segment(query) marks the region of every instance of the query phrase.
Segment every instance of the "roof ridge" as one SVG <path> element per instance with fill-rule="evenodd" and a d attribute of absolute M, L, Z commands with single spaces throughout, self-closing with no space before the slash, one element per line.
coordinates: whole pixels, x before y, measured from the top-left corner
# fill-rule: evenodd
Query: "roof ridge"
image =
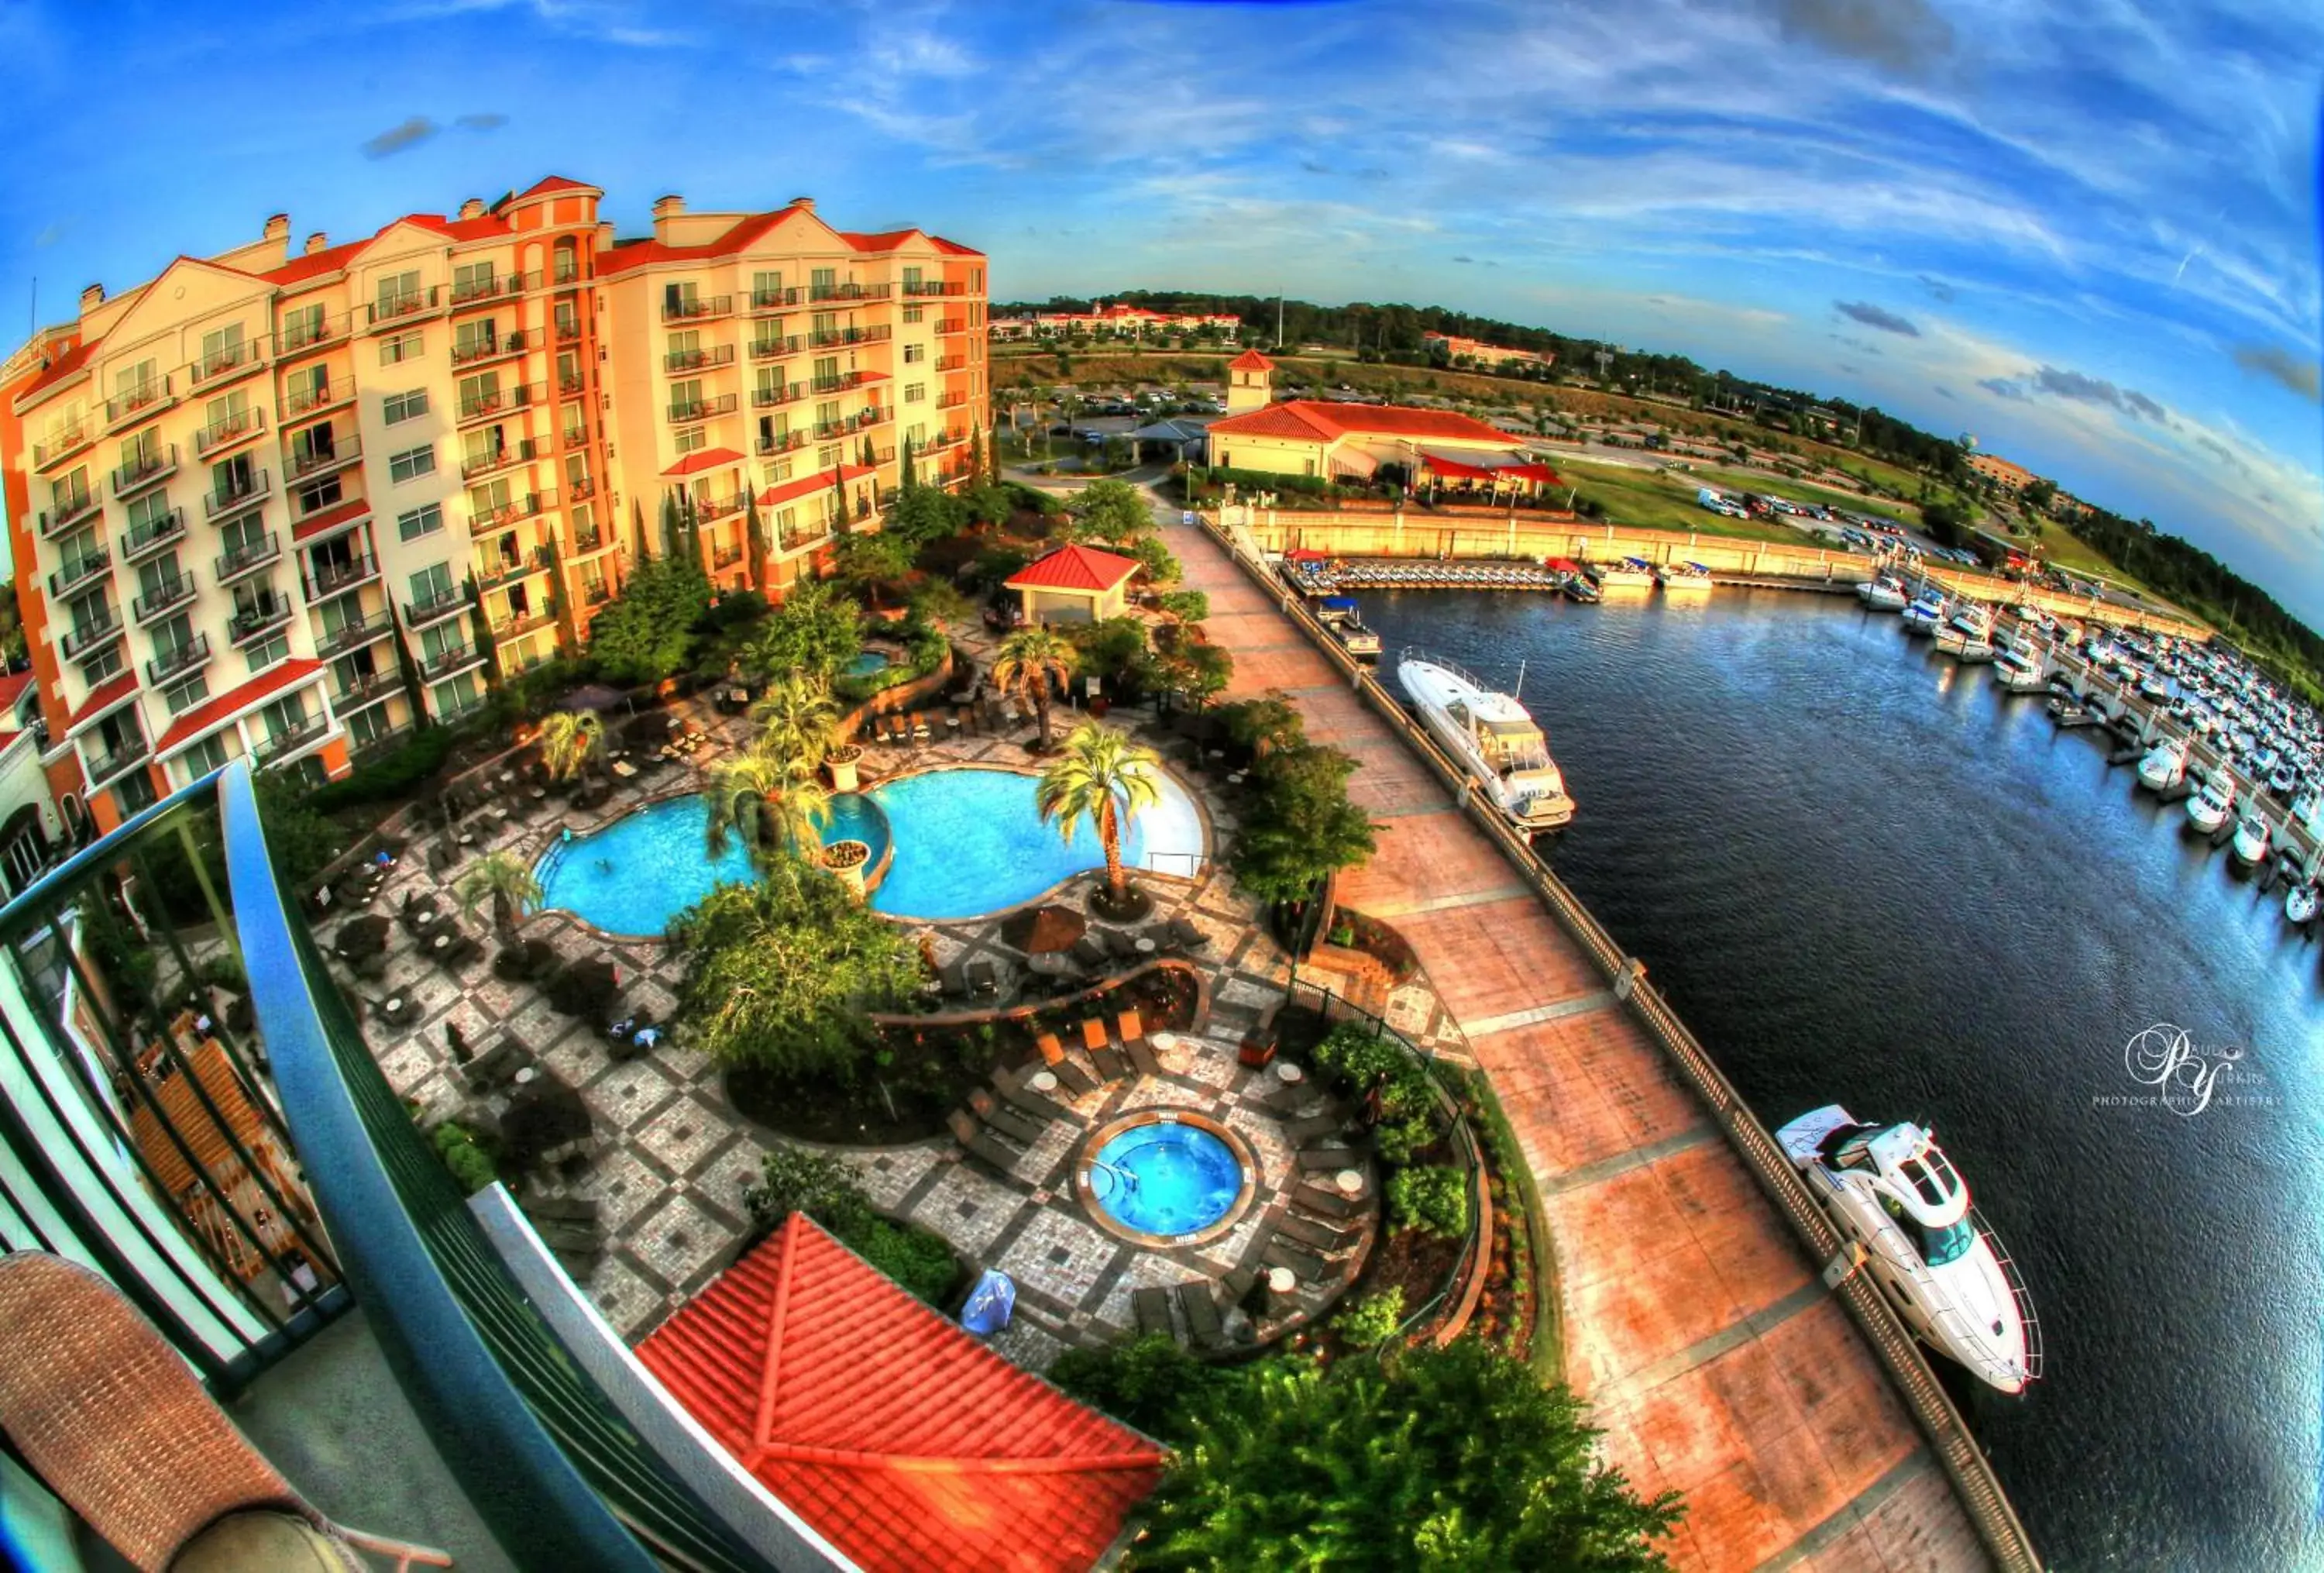
<path fill-rule="evenodd" d="M 752 1439 L 755 1454 L 767 1450 L 775 1416 L 783 1334 L 788 1313 L 790 1289 L 802 1213 L 795 1210 L 786 1217 L 779 1235 L 774 1292 L 769 1314 L 767 1347 L 763 1360 L 760 1398 Z"/>
<path fill-rule="evenodd" d="M 933 1472 L 1022 1475 L 1054 1475 L 1113 1473 L 1153 1468 L 1167 1461 L 1167 1454 L 1158 1448 L 1138 1451 L 1094 1454 L 1081 1457 L 1056 1456 L 1012 1457 L 888 1454 L 785 1442 L 768 1442 L 756 1448 L 748 1463 L 753 1467 L 766 1460 L 815 1464 L 844 1468 L 874 1469 L 905 1473 Z"/>

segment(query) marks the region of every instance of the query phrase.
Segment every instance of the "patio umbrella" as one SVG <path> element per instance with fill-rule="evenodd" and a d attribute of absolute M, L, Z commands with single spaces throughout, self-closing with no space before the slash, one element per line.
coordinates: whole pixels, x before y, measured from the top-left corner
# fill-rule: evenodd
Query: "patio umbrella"
<path fill-rule="evenodd" d="M 341 958 L 367 957 L 384 949 L 392 926 L 391 919 L 383 915 L 371 914 L 351 919 L 342 925 L 337 933 L 335 948 Z"/>
<path fill-rule="evenodd" d="M 565 696 L 561 705 L 567 709 L 608 712 L 622 708 L 627 705 L 627 695 L 621 690 L 601 684 L 591 683 L 577 687 Z"/>
<path fill-rule="evenodd" d="M 1029 956 L 1066 950 L 1086 932 L 1086 918 L 1071 909 L 1055 905 L 1045 905 L 1025 911 L 1020 911 L 1005 920 L 1001 930 L 1003 941 Z"/>

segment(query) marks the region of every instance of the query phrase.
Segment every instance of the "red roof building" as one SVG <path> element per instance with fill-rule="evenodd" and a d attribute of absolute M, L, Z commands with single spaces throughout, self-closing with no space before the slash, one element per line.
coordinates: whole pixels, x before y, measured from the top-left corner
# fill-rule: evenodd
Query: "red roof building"
<path fill-rule="evenodd" d="M 1043 588 L 1092 592 L 1112 589 L 1124 582 L 1141 567 L 1135 559 L 1074 543 L 1045 556 L 1015 573 L 1005 584 L 1011 588 Z"/>
<path fill-rule="evenodd" d="M 1232 371 L 1272 372 L 1276 364 L 1268 357 L 1255 348 L 1246 350 L 1228 363 L 1228 370 Z"/>
<path fill-rule="evenodd" d="M 778 1232 L 732 1267 L 638 1346 L 636 1356 L 681 1406 L 761 1483 L 866 1573 L 1084 1573 L 1120 1537 L 1125 1518 L 1155 1487 L 1165 1457 L 1158 1446 L 1019 1369 L 854 1255 L 803 1215 L 793 1214 Z"/>

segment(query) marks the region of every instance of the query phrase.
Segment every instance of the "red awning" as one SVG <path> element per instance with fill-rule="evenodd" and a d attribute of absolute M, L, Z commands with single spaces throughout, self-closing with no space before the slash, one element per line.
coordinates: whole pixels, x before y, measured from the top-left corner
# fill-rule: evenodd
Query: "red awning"
<path fill-rule="evenodd" d="M 1284 553 L 1285 560 L 1296 562 L 1322 562 L 1327 560 L 1326 553 L 1311 549 L 1299 548 L 1291 550 Z"/>
<path fill-rule="evenodd" d="M 735 450 L 721 448 L 696 450 L 661 472 L 661 478 L 678 478 L 742 461 L 743 456 Z"/>
<path fill-rule="evenodd" d="M 1505 467 L 1499 473 L 1505 478 L 1547 486 L 1554 486 L 1563 484 L 1557 473 L 1548 466 L 1532 463 L 1524 463 Z"/>
<path fill-rule="evenodd" d="M 1452 480 L 1492 481 L 1498 473 L 1492 468 L 1473 465 L 1444 457 L 1432 452 L 1424 455 L 1426 466 L 1439 479 Z"/>

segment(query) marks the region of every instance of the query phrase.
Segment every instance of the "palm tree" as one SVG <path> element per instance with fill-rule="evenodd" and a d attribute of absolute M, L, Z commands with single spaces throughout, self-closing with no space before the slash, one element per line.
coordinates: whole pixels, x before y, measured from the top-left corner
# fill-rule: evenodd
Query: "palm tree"
<path fill-rule="evenodd" d="M 1018 629 L 1002 641 L 991 673 L 994 684 L 1009 696 L 1031 702 L 1038 717 L 1040 750 L 1047 751 L 1050 742 L 1050 709 L 1053 681 L 1062 683 L 1070 680 L 1076 658 L 1073 646 L 1054 630 L 1038 625 Z"/>
<path fill-rule="evenodd" d="M 1129 894 L 1120 853 L 1122 840 L 1140 810 L 1157 802 L 1160 795 L 1156 754 L 1093 720 L 1078 726 L 1067 738 L 1058 757 L 1042 773 L 1037 791 L 1037 805 L 1043 820 L 1057 823 L 1063 839 L 1070 846 L 1078 825 L 1084 818 L 1094 826 L 1103 849 L 1111 902 L 1118 909 L 1127 904 Z"/>
<path fill-rule="evenodd" d="M 603 740 L 603 721 L 596 713 L 586 711 L 557 711 L 545 716 L 540 725 L 539 742 L 542 761 L 552 779 L 562 781 L 576 775 Z"/>
<path fill-rule="evenodd" d="M 840 738 L 840 714 L 826 680 L 794 673 L 774 680 L 751 707 L 749 717 L 762 727 L 756 751 L 772 755 L 798 777 L 811 776 Z"/>
<path fill-rule="evenodd" d="M 724 763 L 714 770 L 706 792 L 709 812 L 706 834 L 708 855 L 714 858 L 724 856 L 730 836 L 741 839 L 754 865 L 762 865 L 786 847 L 812 848 L 820 847 L 819 828 L 828 816 L 829 795 L 819 783 L 794 773 L 788 763 L 768 752 L 752 752 Z"/>
<path fill-rule="evenodd" d="M 509 851 L 495 851 L 483 857 L 460 876 L 454 888 L 464 916 L 473 919 L 477 908 L 489 899 L 492 905 L 494 930 L 504 939 L 512 939 L 518 923 L 540 906 L 544 893 L 530 865 Z"/>

